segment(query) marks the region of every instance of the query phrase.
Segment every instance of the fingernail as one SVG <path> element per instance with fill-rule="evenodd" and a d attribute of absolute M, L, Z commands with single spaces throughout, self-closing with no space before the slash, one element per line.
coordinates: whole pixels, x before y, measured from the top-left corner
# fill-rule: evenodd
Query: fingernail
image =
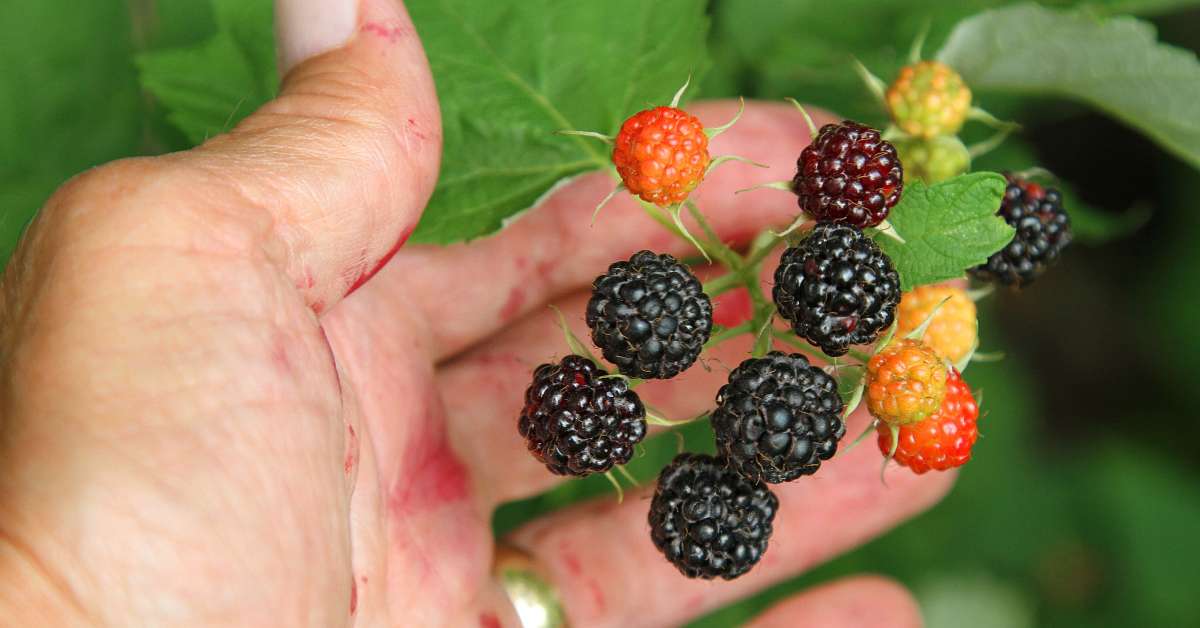
<path fill-rule="evenodd" d="M 341 46 L 353 35 L 357 21 L 359 0 L 275 0 L 275 21 L 279 74 L 284 75 L 297 64 L 311 57 Z"/>

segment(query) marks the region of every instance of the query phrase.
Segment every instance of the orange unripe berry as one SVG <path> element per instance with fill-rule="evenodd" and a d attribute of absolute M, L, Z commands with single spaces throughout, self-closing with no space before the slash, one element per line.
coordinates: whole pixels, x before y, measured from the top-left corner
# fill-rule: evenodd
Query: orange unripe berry
<path fill-rule="evenodd" d="M 927 345 L 920 341 L 909 339 L 895 340 L 868 361 L 866 379 L 866 397 L 868 408 L 872 415 L 886 423 L 903 425 L 917 422 L 929 417 L 940 408 L 945 393 L 947 367 L 941 358 Z"/>
<path fill-rule="evenodd" d="M 707 136 L 698 118 L 676 107 L 656 107 L 633 115 L 624 122 L 615 140 L 612 159 L 624 185 L 630 192 L 646 201 L 659 206 L 667 206 L 684 201 L 699 184 L 710 162 Z"/>

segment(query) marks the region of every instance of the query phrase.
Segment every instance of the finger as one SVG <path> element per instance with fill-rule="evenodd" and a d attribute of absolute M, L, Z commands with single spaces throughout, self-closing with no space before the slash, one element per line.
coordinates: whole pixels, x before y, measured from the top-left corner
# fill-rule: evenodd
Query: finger
<path fill-rule="evenodd" d="M 281 63 L 287 71 L 278 96 L 226 133 L 191 151 L 167 158 L 188 179 L 177 189 L 192 190 L 207 211 L 235 226 L 239 234 L 246 233 L 287 276 L 316 310 L 327 308 L 371 276 L 413 229 L 434 184 L 440 153 L 440 121 L 433 84 L 419 39 L 400 0 L 276 0 Z"/>
<path fill-rule="evenodd" d="M 910 593 L 894 581 L 876 576 L 860 576 L 841 580 L 806 591 L 777 604 L 748 624 L 745 628 L 791 628 L 797 626 L 814 626 L 824 628 L 876 628 L 882 626 L 890 628 L 919 628 L 923 625 L 919 609 Z"/>
<path fill-rule="evenodd" d="M 873 447 L 861 446 L 832 458 L 815 476 L 772 487 L 781 501 L 770 544 L 760 563 L 746 575 L 727 583 L 685 579 L 655 548 L 650 539 L 647 518 L 649 488 L 627 495 L 621 504 L 610 498 L 568 509 L 536 521 L 515 532 L 512 542 L 537 556 L 558 585 L 571 624 L 592 626 L 669 625 L 680 623 L 805 570 L 855 546 L 930 506 L 944 495 L 955 477 L 950 473 L 928 474 L 888 473 L 886 486 L 880 480 L 881 455 Z M 848 433 L 855 434 L 870 420 L 863 411 L 852 416 Z"/>
<path fill-rule="evenodd" d="M 544 308 L 524 318 L 484 344 L 441 367 L 437 383 L 446 406 L 449 428 L 455 444 L 482 473 L 480 484 L 493 504 L 529 496 L 548 489 L 565 479 L 552 474 L 529 454 L 516 428 L 517 417 L 534 368 L 569 353 L 554 310 Z M 726 382 L 729 371 L 748 355 L 752 339 L 747 335 L 727 341 L 703 353 L 700 362 L 672 380 L 649 380 L 637 388 L 638 396 L 672 420 L 688 419 L 712 408 L 716 391 Z M 589 333 L 583 314 L 591 291 L 579 291 L 555 302 L 574 334 L 586 343 Z M 736 324 L 749 317 L 748 307 L 742 313 L 736 292 L 728 294 L 732 299 L 718 298 L 713 316 L 727 324 Z M 493 469 L 506 469 L 504 474 L 488 473 Z M 773 268 L 775 264 L 769 260 L 764 268 Z"/>
<path fill-rule="evenodd" d="M 493 238 L 447 247 L 416 247 L 404 250 L 380 278 L 381 289 L 401 291 L 431 320 L 431 341 L 437 357 L 452 355 L 527 312 L 538 309 L 549 300 L 589 283 L 611 263 L 644 248 L 680 255 L 694 255 L 696 251 L 649 218 L 628 193 L 618 194 L 591 223 L 592 210 L 616 185 L 609 175 L 598 173 L 576 179 Z M 769 189 L 735 196 L 733 192 L 770 180 L 791 178 L 799 152 L 810 140 L 803 118 L 790 105 L 751 103 L 736 126 L 712 141 L 711 154 L 741 154 L 772 166 L 769 170 L 733 163 L 715 170 L 698 189 L 695 199 L 724 241 L 743 244 L 765 227 L 789 223 L 797 211 L 795 195 Z M 707 125 L 727 122 L 738 111 L 735 101 L 703 103 L 691 108 Z M 692 233 L 702 232 L 688 219 Z"/>

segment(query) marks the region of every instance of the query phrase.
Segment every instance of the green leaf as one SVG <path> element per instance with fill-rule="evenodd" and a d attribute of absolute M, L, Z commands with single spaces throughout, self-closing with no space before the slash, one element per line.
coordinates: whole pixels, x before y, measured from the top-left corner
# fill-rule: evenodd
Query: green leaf
<path fill-rule="evenodd" d="M 136 58 L 143 86 L 168 109 L 168 120 L 182 131 L 195 144 L 226 130 L 274 96 L 278 81 L 276 68 L 272 24 L 272 3 L 268 0 L 212 0 L 217 30 L 210 38 L 198 45 L 143 53 Z"/>
<path fill-rule="evenodd" d="M 1006 185 L 1003 177 L 997 173 L 978 172 L 963 175 L 929 186 L 917 181 L 906 185 L 901 199 L 889 216 L 890 223 L 903 239 L 904 243 L 881 233 L 875 239 L 892 260 L 901 278 L 902 289 L 906 291 L 917 286 L 961 277 L 966 269 L 985 262 L 988 257 L 1012 240 L 1015 231 L 997 215 Z"/>
<path fill-rule="evenodd" d="M 133 46 L 130 16 L 125 3 L 66 0 L 40 0 L 7 4 L 4 19 L 0 20 L 0 57 L 5 60 L 0 76 L 0 269 L 5 264 L 25 226 L 56 187 L 85 168 L 141 151 L 143 108 L 134 68 L 130 62 Z"/>
<path fill-rule="evenodd" d="M 961 22 L 955 29 L 937 57 L 957 69 L 974 89 L 1052 94 L 1082 101 L 1110 114 L 1142 132 L 1195 167 L 1200 167 L 1200 63 L 1194 53 L 1158 43 L 1152 25 L 1127 16 L 1101 20 L 1090 13 L 1054 11 L 1030 4 L 986 12 Z"/>
<path fill-rule="evenodd" d="M 626 117 L 640 109 L 667 102 L 688 76 L 704 70 L 707 23 L 704 0 L 608 0 L 601 2 L 454 0 L 421 0 L 407 3 L 424 45 L 435 77 L 443 118 L 444 148 L 441 177 L 433 197 L 414 236 L 415 241 L 446 243 L 481 236 L 499 229 L 505 219 L 532 206 L 557 183 L 583 172 L 610 166 L 606 146 L 593 139 L 553 135 L 558 129 L 591 130 L 613 135 Z M 580 220 L 589 220 L 588 213 L 598 199 L 580 199 Z"/>
<path fill-rule="evenodd" d="M 851 58 L 857 58 L 885 81 L 891 81 L 900 67 L 906 63 L 907 51 L 920 31 L 928 26 L 929 34 L 925 48 L 927 58 L 933 54 L 958 22 L 983 10 L 1014 4 L 1011 0 L 871 0 L 713 0 L 714 27 L 710 48 L 717 52 L 713 71 L 707 75 L 702 92 L 705 96 L 724 97 L 740 95 L 773 100 L 789 96 L 866 123 L 884 124 L 887 115 L 872 99 L 852 70 Z M 1045 0 L 1041 4 L 1066 7 L 1084 5 L 1103 14 L 1137 13 L 1149 14 L 1200 6 L 1199 0 Z"/>
<path fill-rule="evenodd" d="M 996 4 L 996 0 L 928 0 L 917 4 L 909 0 L 844 0 L 838 3 L 827 0 L 740 0 L 719 2 L 714 11 L 714 46 L 736 53 L 738 64 L 722 59 L 704 88 L 707 96 L 735 95 L 717 90 L 733 85 L 753 96 L 763 98 L 795 97 L 803 103 L 822 107 L 857 120 L 880 124 L 887 115 L 872 99 L 853 69 L 852 60 L 856 58 L 888 82 L 905 62 L 912 41 L 924 27 L 930 27 L 931 41 L 940 41 L 958 20 Z M 861 15 L 864 19 L 846 19 L 850 15 Z"/>

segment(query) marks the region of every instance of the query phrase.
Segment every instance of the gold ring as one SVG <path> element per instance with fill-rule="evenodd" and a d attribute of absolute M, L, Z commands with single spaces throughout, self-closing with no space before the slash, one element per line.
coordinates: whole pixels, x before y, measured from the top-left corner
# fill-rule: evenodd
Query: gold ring
<path fill-rule="evenodd" d="M 546 572 L 531 555 L 513 546 L 498 542 L 492 574 L 505 592 L 514 608 L 523 628 L 564 628 L 568 626 L 556 588 L 552 585 Z"/>

